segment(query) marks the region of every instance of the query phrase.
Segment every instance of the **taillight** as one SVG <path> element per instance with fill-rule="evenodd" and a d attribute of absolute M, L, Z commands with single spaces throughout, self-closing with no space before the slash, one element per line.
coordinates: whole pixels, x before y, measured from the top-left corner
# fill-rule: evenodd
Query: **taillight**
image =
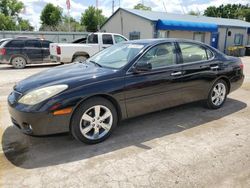
<path fill-rule="evenodd" d="M 6 53 L 6 49 L 4 48 L 0 48 L 0 55 L 5 55 Z"/>
<path fill-rule="evenodd" d="M 61 53 L 61 48 L 58 46 L 56 47 L 57 55 L 60 55 Z"/>
<path fill-rule="evenodd" d="M 240 69 L 242 69 L 243 71 L 244 65 L 242 62 L 240 65 Z"/>

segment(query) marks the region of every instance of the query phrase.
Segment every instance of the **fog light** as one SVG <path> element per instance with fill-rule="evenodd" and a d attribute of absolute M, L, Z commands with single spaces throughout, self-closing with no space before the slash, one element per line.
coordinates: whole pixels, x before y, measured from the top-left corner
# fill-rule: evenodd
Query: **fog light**
<path fill-rule="evenodd" d="M 28 132 L 32 132 L 32 128 L 31 124 L 25 123 L 25 121 L 22 125 L 23 129 L 27 132 L 30 133 Z"/>

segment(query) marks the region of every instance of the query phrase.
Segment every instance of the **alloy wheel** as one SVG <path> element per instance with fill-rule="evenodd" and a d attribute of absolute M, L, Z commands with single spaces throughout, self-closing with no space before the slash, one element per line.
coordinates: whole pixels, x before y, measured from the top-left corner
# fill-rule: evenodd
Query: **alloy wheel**
<path fill-rule="evenodd" d="M 220 106 L 224 101 L 226 97 L 226 86 L 222 83 L 220 82 L 216 84 L 213 89 L 212 94 L 212 103 L 216 106 Z"/>
<path fill-rule="evenodd" d="M 80 130 L 83 136 L 91 140 L 96 140 L 101 138 L 105 136 L 110 130 L 112 126 L 113 122 L 113 116 L 110 109 L 102 105 L 95 105 L 84 112 L 80 121 Z"/>

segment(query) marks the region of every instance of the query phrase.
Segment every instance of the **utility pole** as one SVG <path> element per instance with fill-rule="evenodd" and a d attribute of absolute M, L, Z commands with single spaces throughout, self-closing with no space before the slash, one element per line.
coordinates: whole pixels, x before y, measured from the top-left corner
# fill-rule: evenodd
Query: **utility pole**
<path fill-rule="evenodd" d="M 100 28 L 99 21 L 99 17 L 98 4 L 98 0 L 96 0 L 96 7 L 97 21 L 97 29 L 99 32 Z"/>
<path fill-rule="evenodd" d="M 112 15 L 114 12 L 114 0 L 112 0 Z"/>

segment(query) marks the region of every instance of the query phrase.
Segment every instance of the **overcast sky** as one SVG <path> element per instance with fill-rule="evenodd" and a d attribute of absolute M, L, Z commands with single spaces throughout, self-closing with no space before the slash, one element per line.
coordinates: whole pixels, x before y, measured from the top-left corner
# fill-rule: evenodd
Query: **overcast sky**
<path fill-rule="evenodd" d="M 115 0 L 115 10 L 120 6 L 124 8 L 133 8 L 137 4 L 143 2 L 145 6 L 150 6 L 153 11 L 166 11 L 170 13 L 180 13 L 180 14 L 189 12 L 191 10 L 203 12 L 208 6 L 218 6 L 221 4 L 233 3 L 237 3 L 246 4 L 250 2 L 249 0 L 119 0 Z M 50 2 L 61 7 L 64 11 L 64 13 L 67 13 L 66 4 L 66 0 L 21 0 L 25 6 L 25 11 L 21 16 L 26 19 L 28 19 L 31 23 L 37 30 L 40 26 L 40 15 L 41 11 L 46 4 Z M 96 0 L 71 0 L 71 6 L 70 15 L 76 19 L 79 20 L 81 16 L 81 12 L 82 14 L 88 6 L 92 5 L 96 6 Z M 112 14 L 112 0 L 99 0 L 99 6 L 103 11 L 104 15 L 108 17 Z M 163 1 L 165 5 L 164 9 Z"/>

